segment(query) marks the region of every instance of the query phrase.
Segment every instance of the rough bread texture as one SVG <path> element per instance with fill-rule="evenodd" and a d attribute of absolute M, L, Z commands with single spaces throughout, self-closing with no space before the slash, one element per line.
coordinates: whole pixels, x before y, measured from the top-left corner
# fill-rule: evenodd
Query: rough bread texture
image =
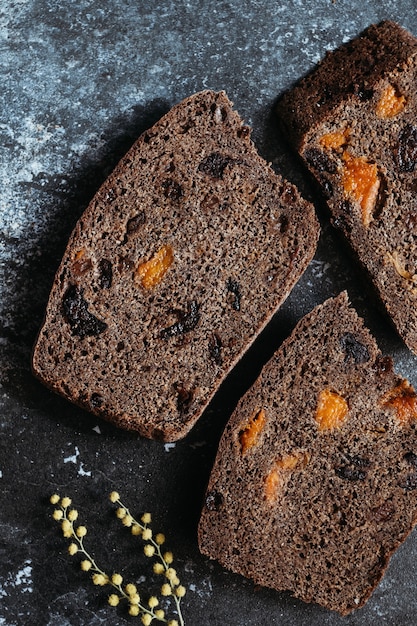
<path fill-rule="evenodd" d="M 333 224 L 343 232 L 361 262 L 368 272 L 399 333 L 411 350 L 417 353 L 417 210 L 416 181 L 417 151 L 417 99 L 415 86 L 417 79 L 417 40 L 397 24 L 386 21 L 371 26 L 356 39 L 328 54 L 316 68 L 281 99 L 278 106 L 279 114 L 290 139 L 321 186 L 332 216 Z"/>
<path fill-rule="evenodd" d="M 343 293 L 319 306 L 299 322 L 292 334 L 264 367 L 258 380 L 240 401 L 224 431 L 208 486 L 199 526 L 199 545 L 202 553 L 220 562 L 223 566 L 254 580 L 258 584 L 290 592 L 307 602 L 315 602 L 344 615 L 364 604 L 381 578 L 391 555 L 410 532 L 417 520 L 417 397 L 411 385 L 393 372 L 391 359 L 380 354 L 375 342 Z"/>
<path fill-rule="evenodd" d="M 250 131 L 238 116 L 224 92 L 203 91 L 179 103 L 137 141 L 97 193 L 76 226 L 55 279 L 44 322 L 34 350 L 33 367 L 35 374 L 47 385 L 74 402 L 120 426 L 139 431 L 143 436 L 172 441 L 185 435 L 198 418 L 223 379 L 283 301 L 306 268 L 316 249 L 319 227 L 312 205 L 302 199 L 292 185 L 279 178 L 258 154 L 250 139 Z"/>

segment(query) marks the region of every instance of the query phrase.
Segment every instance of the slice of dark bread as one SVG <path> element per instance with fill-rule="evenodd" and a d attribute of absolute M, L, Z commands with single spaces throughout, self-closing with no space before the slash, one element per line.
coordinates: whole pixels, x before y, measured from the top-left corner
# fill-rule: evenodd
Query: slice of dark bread
<path fill-rule="evenodd" d="M 393 371 L 391 359 L 381 355 L 374 340 L 343 293 L 319 306 L 299 322 L 292 334 L 264 367 L 258 380 L 240 401 L 224 431 L 210 478 L 199 525 L 199 546 L 202 553 L 263 586 L 289 591 L 305 601 L 318 603 L 344 615 L 364 604 L 381 578 L 391 555 L 411 531 L 417 520 L 417 397 L 411 385 Z"/>
<path fill-rule="evenodd" d="M 400 334 L 410 349 L 417 354 L 417 201 L 416 188 L 417 146 L 417 40 L 397 24 L 386 21 L 371 26 L 356 39 L 327 54 L 321 63 L 279 101 L 278 111 L 289 138 L 321 185 L 335 226 L 343 232 L 361 262 L 368 272 L 385 306 Z"/>
<path fill-rule="evenodd" d="M 137 141 L 97 193 L 75 227 L 53 285 L 44 322 L 34 350 L 33 371 L 46 385 L 78 404 L 120 426 L 139 431 L 144 436 L 172 441 L 186 435 L 225 377 L 291 291 L 314 254 L 320 229 L 312 205 L 302 199 L 293 186 L 280 178 L 258 154 L 250 138 L 250 131 L 238 116 L 224 92 L 203 91 L 179 103 Z"/>

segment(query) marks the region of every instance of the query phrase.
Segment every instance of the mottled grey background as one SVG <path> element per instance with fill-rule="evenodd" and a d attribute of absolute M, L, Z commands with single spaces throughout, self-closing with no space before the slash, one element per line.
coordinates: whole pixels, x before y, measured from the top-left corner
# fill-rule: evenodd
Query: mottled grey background
<path fill-rule="evenodd" d="M 187 626 L 259 626 L 264 624 L 286 626 L 392 625 L 413 626 L 417 623 L 417 536 L 414 532 L 393 558 L 387 574 L 366 607 L 343 619 L 319 607 L 305 605 L 286 594 L 255 588 L 251 582 L 227 572 L 198 555 L 196 529 L 203 494 L 221 431 L 237 400 L 254 379 L 261 366 L 303 314 L 325 298 L 347 287 L 353 302 L 374 332 L 382 349 L 396 357 L 397 369 L 417 385 L 416 358 L 411 356 L 376 305 L 369 287 L 329 226 L 318 202 L 324 230 L 315 260 L 278 315 L 226 383 L 198 425 L 183 441 L 172 446 L 151 442 L 113 428 L 50 393 L 32 378 L 30 370 L 31 348 L 41 321 L 50 286 L 71 229 L 97 188 L 135 138 L 179 100 L 202 88 L 225 89 L 246 121 L 254 127 L 253 137 L 262 155 L 316 201 L 306 179 L 287 152 L 273 116 L 273 104 L 284 89 L 314 66 L 326 51 L 357 35 L 368 24 L 390 17 L 417 34 L 417 19 L 414 0 L 342 0 L 286 1 L 248 0 L 177 2 L 70 0 L 1 0 L 0 5 L 0 311 L 1 341 L 0 370 L 0 625 L 90 626 L 139 622 L 128 617 L 123 606 L 113 610 L 106 605 L 106 592 L 93 586 L 66 552 L 67 543 L 50 517 L 49 494 L 56 491 L 71 495 L 89 529 L 88 545 L 105 568 L 119 570 L 128 578 L 140 580 L 146 590 L 153 584 L 139 544 L 116 520 L 106 499 L 110 490 L 118 489 L 133 512 L 153 511 L 156 529 L 164 530 L 176 557 L 177 570 L 189 590 L 183 605 Z"/>

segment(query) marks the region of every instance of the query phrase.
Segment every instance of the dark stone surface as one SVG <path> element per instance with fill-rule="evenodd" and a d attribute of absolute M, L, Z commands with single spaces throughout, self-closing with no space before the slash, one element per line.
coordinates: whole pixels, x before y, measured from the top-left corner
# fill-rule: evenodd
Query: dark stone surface
<path fill-rule="evenodd" d="M 67 544 L 51 516 L 50 493 L 70 495 L 89 531 L 85 543 L 108 571 L 119 570 L 128 580 L 140 580 L 142 589 L 153 591 L 153 579 L 140 542 L 116 520 L 106 495 L 116 488 L 135 515 L 150 510 L 154 517 L 154 528 L 165 531 L 182 581 L 189 588 L 183 607 L 186 625 L 279 626 L 395 625 L 414 626 L 417 622 L 416 564 L 417 536 L 413 533 L 392 560 L 386 576 L 365 608 L 343 619 L 319 607 L 305 605 L 286 594 L 261 589 L 199 556 L 195 532 L 203 495 L 220 434 L 238 398 L 255 378 L 262 364 L 312 306 L 345 287 L 385 352 L 394 356 L 398 370 L 417 385 L 416 359 L 407 351 L 376 304 L 372 292 L 318 207 L 324 227 L 316 258 L 277 316 L 222 388 L 192 433 L 174 446 L 148 441 L 118 430 L 60 399 L 36 382 L 30 372 L 30 352 L 41 321 L 51 283 L 71 229 L 95 191 L 134 139 L 179 100 L 202 88 L 225 89 L 246 121 L 254 127 L 253 137 L 262 155 L 287 177 L 298 183 L 307 196 L 316 198 L 296 162 L 287 153 L 273 115 L 273 105 L 279 94 L 315 64 L 326 51 L 355 36 L 368 24 L 386 18 L 395 19 L 417 35 L 417 20 L 414 1 L 292 0 L 286 3 L 242 0 L 181 2 L 122 0 L 118 2 L 40 0 L 10 0 L 0 5 L 0 223 L 0 302 L 1 344 L 0 367 L 0 625 L 89 626 L 141 622 L 128 617 L 125 605 L 114 610 L 106 605 L 107 590 L 93 586 L 78 564 L 79 558 L 67 555 Z"/>

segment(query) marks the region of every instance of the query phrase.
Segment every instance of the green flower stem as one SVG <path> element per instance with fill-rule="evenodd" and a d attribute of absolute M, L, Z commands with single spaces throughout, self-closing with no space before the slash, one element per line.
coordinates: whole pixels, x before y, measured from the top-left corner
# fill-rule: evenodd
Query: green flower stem
<path fill-rule="evenodd" d="M 68 510 L 69 506 L 60 506 L 59 510 L 62 510 L 62 516 L 57 521 L 65 522 L 64 536 L 73 539 L 76 543 L 78 548 L 77 552 L 80 552 L 85 558 L 89 565 L 85 567 L 85 571 L 90 571 L 93 575 L 93 583 L 101 585 L 110 585 L 119 593 L 121 598 L 126 599 L 132 607 L 132 597 L 123 588 L 120 583 L 115 583 L 97 564 L 95 560 L 85 547 L 83 539 L 86 533 L 85 527 L 78 527 L 78 529 L 74 529 L 74 520 L 68 518 Z M 168 623 L 168 620 L 155 614 L 154 610 L 145 606 L 138 601 L 134 603 L 142 613 L 150 616 L 151 618 L 161 622 Z M 102 582 L 94 582 L 94 573 L 102 577 Z M 180 616 L 181 626 L 185 625 Z M 84 530 L 80 532 L 80 528 Z"/>
<path fill-rule="evenodd" d="M 182 594 L 181 596 L 176 593 L 179 588 L 183 589 L 180 585 L 179 580 L 176 578 L 167 577 L 168 583 L 170 585 L 171 591 L 170 595 L 173 599 L 175 603 L 180 626 L 184 626 L 184 621 L 181 609 L 181 604 Z M 129 526 L 139 526 L 143 536 L 143 532 L 149 529 L 148 523 L 142 523 L 135 519 L 127 507 L 123 504 L 119 498 L 111 500 L 120 507 L 119 510 L 123 510 L 125 513 L 125 517 L 130 521 Z M 155 550 L 155 554 L 164 568 L 164 573 L 169 572 L 171 564 L 167 562 L 166 557 L 163 553 L 161 548 L 161 544 L 154 540 L 153 535 L 151 537 L 144 539 L 148 544 L 152 545 Z"/>

